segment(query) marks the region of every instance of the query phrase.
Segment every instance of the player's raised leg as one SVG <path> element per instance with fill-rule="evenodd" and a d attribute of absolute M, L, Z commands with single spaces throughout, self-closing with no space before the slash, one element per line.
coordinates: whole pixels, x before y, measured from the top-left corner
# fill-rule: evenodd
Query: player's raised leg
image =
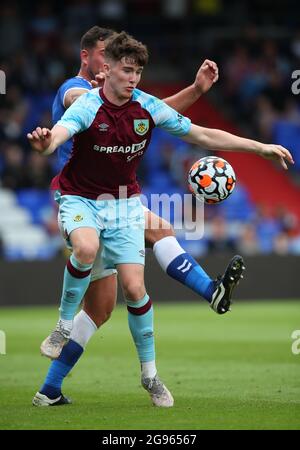
<path fill-rule="evenodd" d="M 148 210 L 145 213 L 145 237 L 147 245 L 153 246 L 153 251 L 159 264 L 166 273 L 173 278 L 188 287 L 208 301 L 215 312 L 222 314 L 230 310 L 231 298 L 235 287 L 243 276 L 242 274 L 245 268 L 242 257 L 238 255 L 233 258 L 229 263 L 223 276 L 221 276 L 216 280 L 212 280 L 196 260 L 181 247 L 177 240 L 173 229 L 170 223 Z"/>
<path fill-rule="evenodd" d="M 219 314 L 223 314 L 230 310 L 232 299 L 232 294 L 234 289 L 243 277 L 243 273 L 245 269 L 244 261 L 241 255 L 235 255 L 229 262 L 225 271 L 223 275 L 218 276 L 215 285 L 215 289 L 211 300 L 210 305 L 213 310 Z"/>
<path fill-rule="evenodd" d="M 169 391 L 159 378 L 157 372 L 155 360 L 154 326 L 153 321 L 153 306 L 144 286 L 144 266 L 140 264 L 120 264 L 118 267 L 119 276 L 127 306 L 129 327 L 137 350 L 139 359 L 141 366 L 141 380 L 142 386 L 149 392 L 153 405 L 161 407 L 172 407 L 174 403 L 173 397 Z"/>

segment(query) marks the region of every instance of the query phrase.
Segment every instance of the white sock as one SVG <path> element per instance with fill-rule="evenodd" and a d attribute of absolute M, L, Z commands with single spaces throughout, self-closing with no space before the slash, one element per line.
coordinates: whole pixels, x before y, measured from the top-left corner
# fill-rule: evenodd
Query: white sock
<path fill-rule="evenodd" d="M 97 326 L 85 311 L 81 310 L 75 317 L 73 326 L 70 338 L 84 348 L 93 334 L 97 331 Z"/>
<path fill-rule="evenodd" d="M 186 252 L 180 245 L 177 240 L 174 236 L 168 236 L 161 239 L 155 243 L 153 247 L 153 251 L 158 262 L 164 271 L 166 272 L 167 268 L 172 261 L 178 256 Z"/>
<path fill-rule="evenodd" d="M 153 361 L 147 362 L 142 362 L 141 364 L 142 376 L 145 378 L 154 378 L 157 372 L 155 361 L 154 359 Z"/>

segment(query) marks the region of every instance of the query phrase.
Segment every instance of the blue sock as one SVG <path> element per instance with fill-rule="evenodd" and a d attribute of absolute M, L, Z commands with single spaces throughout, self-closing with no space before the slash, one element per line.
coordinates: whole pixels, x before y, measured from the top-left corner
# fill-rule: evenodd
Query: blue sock
<path fill-rule="evenodd" d="M 52 362 L 49 369 L 44 383 L 39 392 L 43 394 L 52 399 L 59 397 L 61 394 L 61 389 L 62 383 L 64 379 L 74 366 L 82 354 L 83 348 L 79 344 L 74 341 L 70 339 L 68 343 L 64 346 L 62 351 L 58 359 L 53 361 Z"/>
<path fill-rule="evenodd" d="M 89 285 L 91 276 L 90 274 L 91 272 L 92 264 L 82 264 L 77 260 L 73 254 L 72 254 L 66 266 L 64 274 L 63 290 L 61 300 L 60 309 L 59 307 L 60 314 L 60 318 L 67 320 L 73 320 L 76 313 L 78 307 Z"/>
<path fill-rule="evenodd" d="M 152 303 L 147 294 L 137 302 L 126 300 L 127 304 L 129 327 L 136 346 L 140 362 L 147 362 L 155 360 L 155 349 L 154 345 L 153 322 L 153 310 Z"/>
<path fill-rule="evenodd" d="M 197 262 L 187 253 L 182 253 L 175 258 L 169 264 L 166 270 L 167 274 L 176 280 L 187 286 L 199 294 L 208 301 L 210 302 L 215 288 L 214 282 L 207 274 Z"/>

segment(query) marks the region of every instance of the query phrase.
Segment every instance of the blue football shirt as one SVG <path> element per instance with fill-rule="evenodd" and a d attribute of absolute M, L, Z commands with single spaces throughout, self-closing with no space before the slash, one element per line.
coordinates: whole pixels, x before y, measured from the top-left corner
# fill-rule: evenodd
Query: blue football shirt
<path fill-rule="evenodd" d="M 52 121 L 54 126 L 61 118 L 64 114 L 66 110 L 64 104 L 64 100 L 67 93 L 72 89 L 76 89 L 80 88 L 89 90 L 93 89 L 91 83 L 85 79 L 79 76 L 76 76 L 67 80 L 62 84 L 58 90 L 53 103 L 52 108 Z M 59 169 L 62 169 L 70 157 L 72 149 L 73 142 L 72 138 L 57 148 L 58 156 L 58 161 Z"/>

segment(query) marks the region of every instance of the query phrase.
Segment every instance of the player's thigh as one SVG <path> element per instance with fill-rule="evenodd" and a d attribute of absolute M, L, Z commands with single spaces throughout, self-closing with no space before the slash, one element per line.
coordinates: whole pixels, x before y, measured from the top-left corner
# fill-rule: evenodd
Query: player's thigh
<path fill-rule="evenodd" d="M 144 226 L 143 224 L 140 228 L 133 228 L 129 227 L 113 230 L 104 230 L 101 241 L 104 268 L 112 268 L 120 264 L 140 264 L 144 265 L 145 261 L 145 249 Z"/>
<path fill-rule="evenodd" d="M 100 230 L 95 211 L 91 206 L 88 200 L 78 196 L 73 196 L 67 195 L 61 196 L 58 191 L 55 198 L 59 206 L 58 218 L 58 222 L 63 235 L 70 249 L 74 243 L 78 249 L 78 245 L 85 246 L 90 246 L 95 247 L 99 246 L 99 240 Z"/>
<path fill-rule="evenodd" d="M 120 264 L 140 264 L 144 265 L 145 257 L 144 228 L 145 227 L 144 218 L 144 212 L 139 198 L 135 197 L 136 198 L 126 199 L 122 208 L 120 203 L 120 210 L 116 222 L 102 231 L 101 236 L 102 253 L 104 269 L 113 268 Z"/>
<path fill-rule="evenodd" d="M 135 301 L 139 300 L 145 296 L 146 292 L 144 281 L 144 265 L 140 264 L 119 264 L 117 267 L 119 279 L 125 298 L 131 300 Z"/>
<path fill-rule="evenodd" d="M 158 241 L 166 237 L 171 236 L 175 236 L 174 230 L 172 226 L 169 222 L 155 214 L 149 210 L 145 210 L 145 239 L 146 247 L 151 247 Z"/>
<path fill-rule="evenodd" d="M 115 274 L 112 274 L 96 280 L 90 283 L 89 287 L 84 297 L 83 304 L 83 308 L 84 310 L 94 322 L 98 327 L 104 323 L 109 319 L 112 312 L 115 307 L 117 298 L 117 278 Z"/>

